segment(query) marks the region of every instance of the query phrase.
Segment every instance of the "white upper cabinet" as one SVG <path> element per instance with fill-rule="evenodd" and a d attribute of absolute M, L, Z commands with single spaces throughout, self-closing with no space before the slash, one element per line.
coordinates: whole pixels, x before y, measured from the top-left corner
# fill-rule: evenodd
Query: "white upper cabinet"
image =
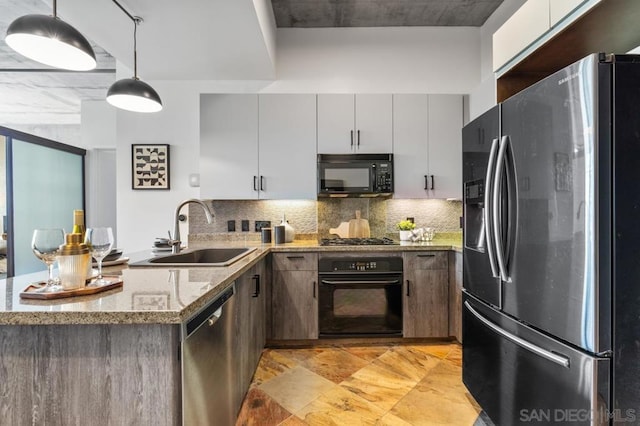
<path fill-rule="evenodd" d="M 212 94 L 200 96 L 200 197 L 204 199 L 258 199 L 258 94 Z"/>
<path fill-rule="evenodd" d="M 462 95 L 435 95 L 403 94 L 393 96 L 394 198 L 449 198 L 462 199 Z"/>
<path fill-rule="evenodd" d="M 429 95 L 429 116 L 428 120 L 429 132 L 429 190 L 431 198 L 449 198 L 462 199 L 462 138 L 463 116 L 463 104 L 461 95 Z"/>
<path fill-rule="evenodd" d="M 394 198 L 423 198 L 428 197 L 428 99 L 428 95 L 412 94 L 393 95 L 393 98 L 394 178 Z"/>
<path fill-rule="evenodd" d="M 493 35 L 493 70 L 503 72 L 502 68 L 509 64 L 513 65 L 523 58 L 522 52 L 535 48 L 548 41 L 593 7 L 603 0 L 527 0 Z"/>
<path fill-rule="evenodd" d="M 549 28 L 549 0 L 528 0 L 493 34 L 493 70 L 496 71 L 546 32 Z"/>
<path fill-rule="evenodd" d="M 318 153 L 353 153 L 355 145 L 354 125 L 355 99 L 354 95 L 350 94 L 319 94 L 317 97 L 317 105 L 318 115 L 317 120 L 318 138 L 317 147 Z"/>
<path fill-rule="evenodd" d="M 201 177 L 200 196 L 206 199 L 316 199 L 316 95 L 271 95 L 213 94 L 201 96 L 201 108 L 200 173 Z"/>
<path fill-rule="evenodd" d="M 318 153 L 329 154 L 352 153 L 387 153 L 392 152 L 392 96 L 387 94 L 318 94 Z"/>
<path fill-rule="evenodd" d="M 393 147 L 392 95 L 388 94 L 360 94 L 355 96 L 355 145 L 357 153 L 391 153 Z"/>
<path fill-rule="evenodd" d="M 550 12 L 550 27 L 552 27 L 573 11 L 576 8 L 586 1 L 584 0 L 567 0 L 557 1 L 549 0 Z"/>
<path fill-rule="evenodd" d="M 259 155 L 260 199 L 317 199 L 316 181 L 316 96 L 307 94 L 268 94 L 259 96 Z"/>

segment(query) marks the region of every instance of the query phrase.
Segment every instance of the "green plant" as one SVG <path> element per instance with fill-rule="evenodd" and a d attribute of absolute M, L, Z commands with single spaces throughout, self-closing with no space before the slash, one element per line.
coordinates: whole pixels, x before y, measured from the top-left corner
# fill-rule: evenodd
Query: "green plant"
<path fill-rule="evenodd" d="M 408 220 L 402 220 L 396 224 L 397 229 L 405 231 L 412 230 L 416 227 L 415 223 L 412 222 Z"/>

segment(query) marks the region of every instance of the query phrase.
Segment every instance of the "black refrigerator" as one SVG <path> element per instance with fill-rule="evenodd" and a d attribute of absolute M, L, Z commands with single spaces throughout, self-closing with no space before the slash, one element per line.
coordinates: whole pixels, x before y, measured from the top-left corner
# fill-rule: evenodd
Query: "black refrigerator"
<path fill-rule="evenodd" d="M 463 382 L 489 417 L 498 425 L 537 424 L 599 425 L 604 424 L 640 424 L 640 56 L 593 54 L 551 75 L 501 103 L 463 128 L 464 234 L 463 255 Z"/>

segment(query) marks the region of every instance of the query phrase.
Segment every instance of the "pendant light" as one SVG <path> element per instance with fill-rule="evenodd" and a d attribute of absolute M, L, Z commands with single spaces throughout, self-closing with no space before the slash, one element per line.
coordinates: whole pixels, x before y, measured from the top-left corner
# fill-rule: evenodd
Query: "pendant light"
<path fill-rule="evenodd" d="M 106 99 L 108 103 L 118 108 L 135 112 L 143 112 L 148 113 L 162 110 L 162 102 L 158 94 L 150 85 L 139 79 L 137 72 L 137 27 L 143 18 L 133 16 L 128 12 L 115 0 L 112 1 L 134 22 L 134 76 L 116 81 L 108 90 Z"/>
<path fill-rule="evenodd" d="M 57 17 L 57 1 L 53 0 L 53 16 L 34 14 L 26 15 L 16 19 L 9 26 L 6 33 L 5 42 L 14 50 L 24 56 L 44 64 L 58 68 L 79 71 L 86 71 L 96 68 L 96 59 L 92 47 L 85 37 L 72 26 Z"/>

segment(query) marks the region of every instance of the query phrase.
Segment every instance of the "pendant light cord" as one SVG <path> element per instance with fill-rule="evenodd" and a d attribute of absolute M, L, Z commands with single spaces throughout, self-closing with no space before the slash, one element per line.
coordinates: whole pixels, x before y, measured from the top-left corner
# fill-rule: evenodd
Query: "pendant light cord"
<path fill-rule="evenodd" d="M 53 17 L 56 18 L 57 18 L 57 0 L 53 0 Z"/>
<path fill-rule="evenodd" d="M 134 78 L 138 80 L 137 67 L 137 32 L 138 20 L 134 19 Z"/>
<path fill-rule="evenodd" d="M 134 22 L 134 79 L 139 79 L 137 73 L 137 27 L 142 20 L 142 17 L 134 16 L 127 11 L 117 0 L 111 0 Z M 54 1 L 54 9 L 55 7 L 56 0 L 52 0 Z"/>

